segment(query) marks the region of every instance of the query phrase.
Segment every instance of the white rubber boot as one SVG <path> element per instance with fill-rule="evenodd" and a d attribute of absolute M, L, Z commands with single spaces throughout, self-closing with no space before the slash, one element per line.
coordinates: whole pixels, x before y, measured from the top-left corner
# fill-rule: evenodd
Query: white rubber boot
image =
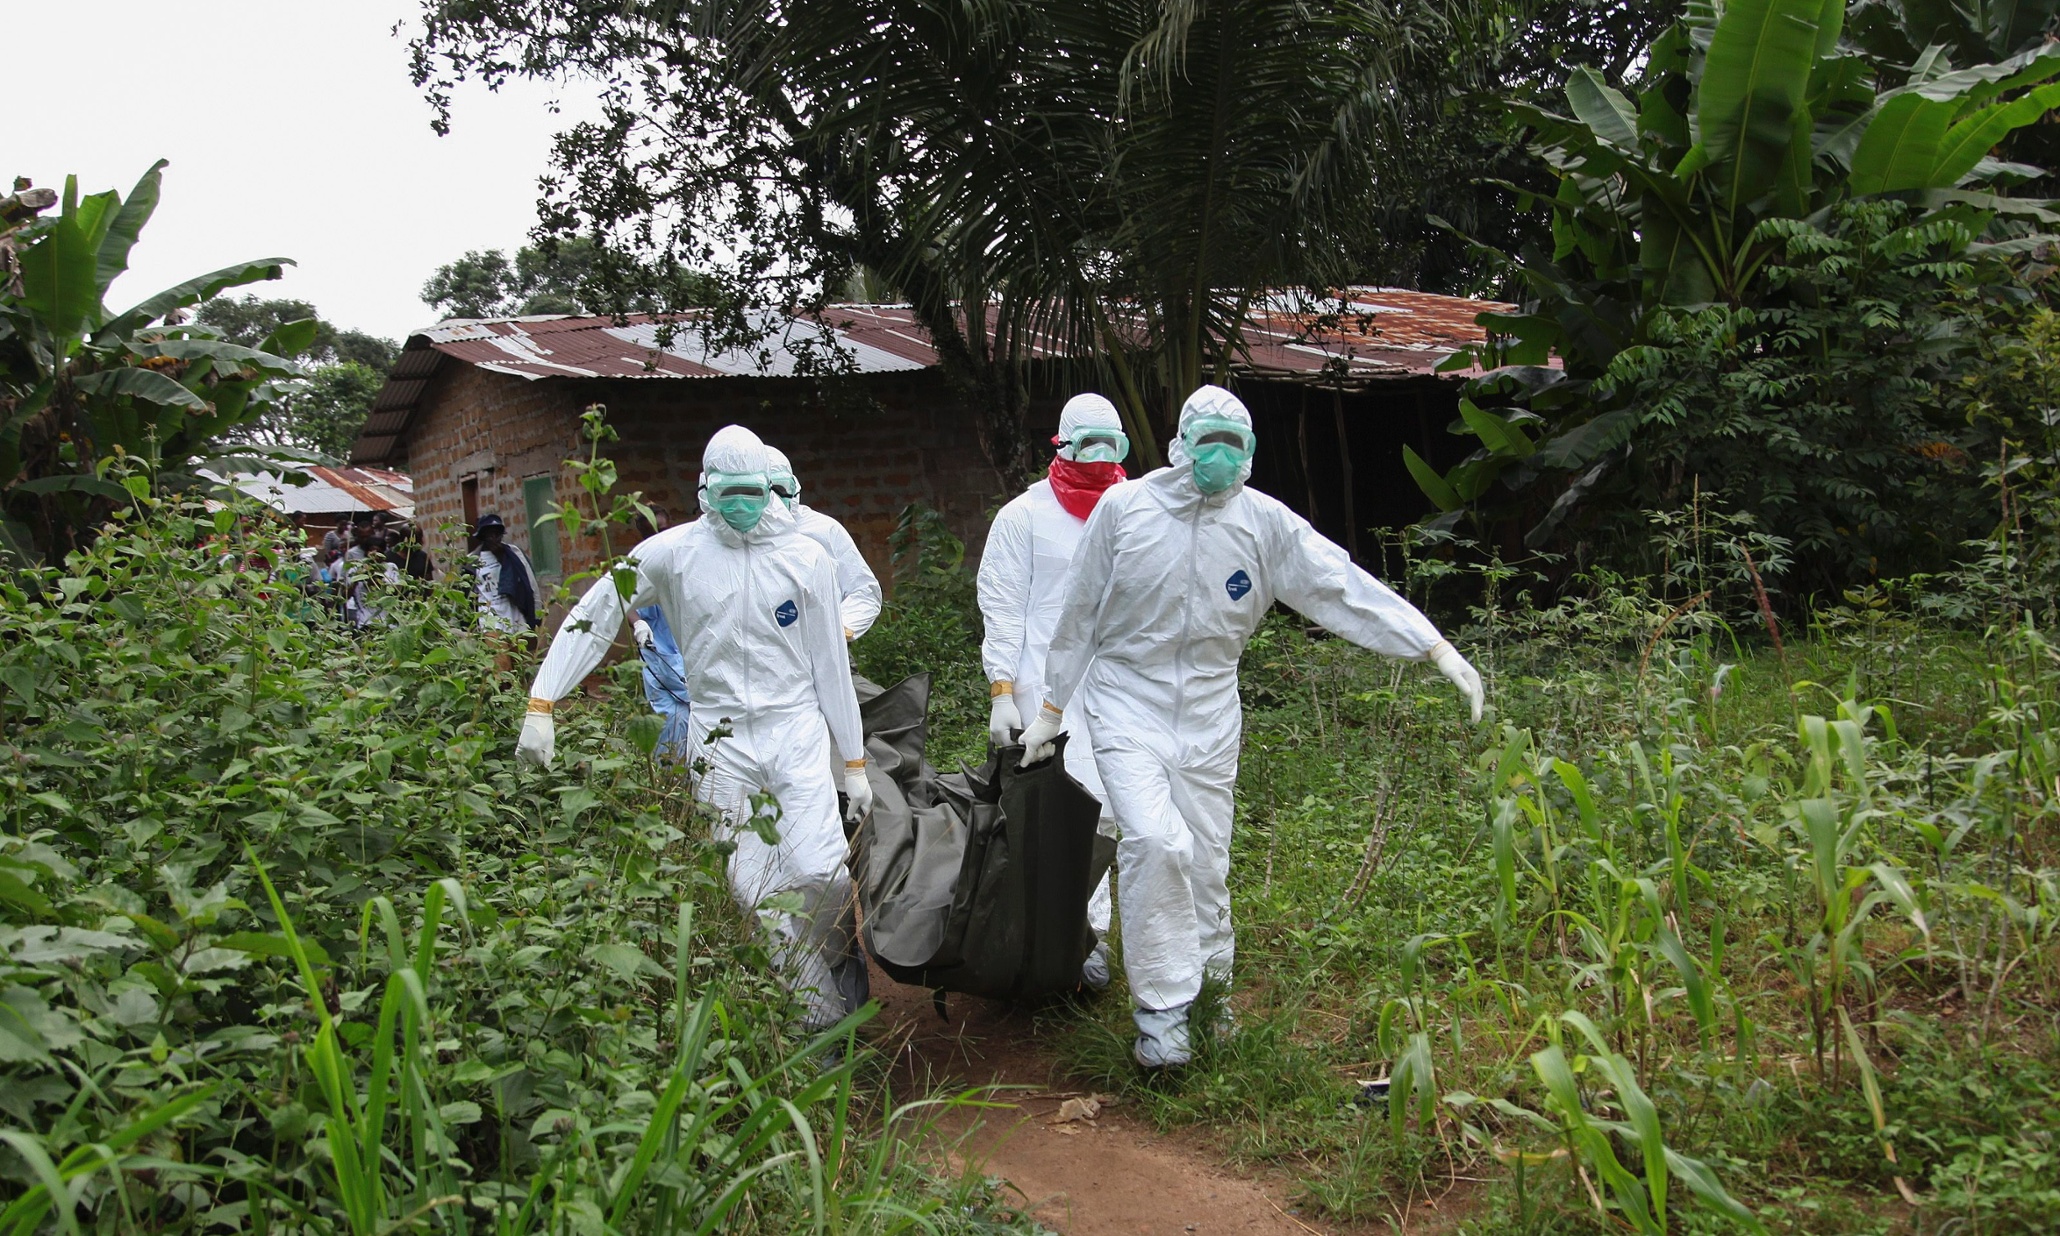
<path fill-rule="evenodd" d="M 1185 1066 L 1191 1061 L 1192 1055 L 1188 1023 L 1191 1004 L 1185 1003 L 1169 1010 L 1152 1010 L 1140 1007 L 1133 1010 L 1133 1019 L 1139 1033 L 1133 1048 L 1133 1058 L 1144 1069 L 1161 1069 Z"/>
<path fill-rule="evenodd" d="M 1107 988 L 1111 981 L 1111 971 L 1108 947 L 1106 941 L 1098 941 L 1083 964 L 1081 978 L 1084 985 L 1097 993 Z"/>

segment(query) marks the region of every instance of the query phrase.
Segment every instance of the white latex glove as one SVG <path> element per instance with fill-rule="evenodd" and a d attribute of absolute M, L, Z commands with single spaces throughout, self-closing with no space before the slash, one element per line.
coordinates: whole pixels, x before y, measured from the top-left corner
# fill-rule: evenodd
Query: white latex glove
<path fill-rule="evenodd" d="M 845 792 L 847 799 L 845 822 L 855 825 L 862 821 L 872 808 L 874 800 L 874 793 L 864 767 L 846 767 L 845 776 Z"/>
<path fill-rule="evenodd" d="M 555 749 L 555 728 L 551 713 L 532 711 L 525 714 L 517 746 L 517 760 L 541 767 L 548 767 L 552 761 Z"/>
<path fill-rule="evenodd" d="M 648 649 L 653 645 L 654 635 L 651 627 L 647 621 L 640 618 L 634 621 L 632 625 L 632 634 L 638 649 Z"/>
<path fill-rule="evenodd" d="M 1013 731 L 1023 730 L 1023 724 L 1012 694 L 998 694 L 991 698 L 989 732 L 991 742 L 997 748 L 1008 745 L 1014 740 Z"/>
<path fill-rule="evenodd" d="M 1454 684 L 1469 705 L 1472 722 L 1478 723 L 1482 717 L 1484 702 L 1484 691 L 1478 671 L 1448 642 L 1441 642 L 1432 652 L 1432 660 L 1439 672 Z"/>
<path fill-rule="evenodd" d="M 1024 753 L 1018 768 L 1026 768 L 1031 765 L 1051 758 L 1055 750 L 1055 740 L 1062 727 L 1063 714 L 1047 703 L 1040 707 L 1037 719 L 1020 735 Z"/>

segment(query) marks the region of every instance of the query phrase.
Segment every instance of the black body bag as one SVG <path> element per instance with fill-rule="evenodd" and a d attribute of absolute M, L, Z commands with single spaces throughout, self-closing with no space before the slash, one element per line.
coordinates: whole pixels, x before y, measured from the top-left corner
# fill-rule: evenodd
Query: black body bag
<path fill-rule="evenodd" d="M 929 676 L 921 673 L 885 690 L 860 678 L 858 685 L 876 805 L 853 839 L 851 867 L 858 894 L 864 947 L 890 977 L 902 983 L 999 999 L 1021 999 L 1074 991 L 1096 935 L 1086 922 L 1089 897 L 1114 860 L 1115 842 L 1097 834 L 1100 803 L 1064 771 L 1062 757 L 1019 771 L 1020 746 L 993 751 L 984 767 L 941 776 L 924 759 Z"/>

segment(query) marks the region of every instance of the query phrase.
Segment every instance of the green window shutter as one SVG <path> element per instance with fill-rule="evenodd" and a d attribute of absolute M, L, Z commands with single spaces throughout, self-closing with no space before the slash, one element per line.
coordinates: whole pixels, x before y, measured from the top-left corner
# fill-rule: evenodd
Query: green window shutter
<path fill-rule="evenodd" d="M 546 474 L 526 478 L 523 483 L 523 495 L 530 533 L 529 551 L 533 566 L 539 575 L 558 575 L 561 571 L 560 537 L 556 522 L 539 526 L 539 521 L 551 512 L 555 497 L 555 484 L 553 475 Z"/>

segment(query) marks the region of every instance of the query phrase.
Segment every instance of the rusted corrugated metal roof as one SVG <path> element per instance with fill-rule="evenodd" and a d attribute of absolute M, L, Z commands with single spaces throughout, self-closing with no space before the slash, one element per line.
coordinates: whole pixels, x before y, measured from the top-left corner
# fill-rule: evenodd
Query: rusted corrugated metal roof
<path fill-rule="evenodd" d="M 1252 376 L 1342 385 L 1349 389 L 1370 381 L 1430 375 L 1458 350 L 1485 342 L 1485 331 L 1475 320 L 1482 312 L 1512 313 L 1517 306 L 1400 289 L 1354 288 L 1318 302 L 1297 294 L 1278 295 L 1256 305 L 1248 312 L 1244 337 L 1248 354 L 1236 368 Z"/>
<path fill-rule="evenodd" d="M 693 319 L 538 316 L 502 319 L 446 321 L 410 337 L 356 444 L 353 459 L 375 463 L 389 458 L 436 370 L 449 359 L 525 379 L 775 377 L 822 371 L 811 359 L 839 372 L 884 373 L 920 370 L 940 363 L 930 339 L 909 307 L 893 305 L 836 305 L 816 321 L 766 313 L 753 323 L 758 340 L 746 347 L 716 347 Z M 1353 288 L 1317 300 L 1305 294 L 1282 294 L 1257 303 L 1248 314 L 1246 352 L 1233 367 L 1244 376 L 1358 387 L 1370 382 L 1431 375 L 1453 353 L 1484 340 L 1477 314 L 1512 311 L 1509 305 L 1398 289 Z M 668 324 L 673 334 L 662 348 L 658 342 Z"/>
<path fill-rule="evenodd" d="M 313 466 L 297 470 L 308 478 L 305 483 L 289 483 L 283 476 L 268 472 L 235 473 L 225 476 L 203 473 L 219 483 L 229 485 L 275 509 L 291 515 L 352 514 L 362 511 L 389 511 L 405 519 L 413 518 L 412 479 L 405 474 L 374 468 Z"/>

